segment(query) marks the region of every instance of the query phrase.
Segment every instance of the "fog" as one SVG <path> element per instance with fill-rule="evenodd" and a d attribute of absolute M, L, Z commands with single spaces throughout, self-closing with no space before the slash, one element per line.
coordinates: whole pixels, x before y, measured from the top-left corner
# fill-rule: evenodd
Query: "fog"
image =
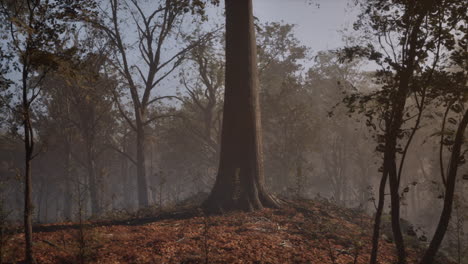
<path fill-rule="evenodd" d="M 169 1 L 175 9 L 168 9 L 162 1 L 91 1 L 78 4 L 60 4 L 30 15 L 19 2 L 2 0 L 2 24 L 0 83 L 0 220 L 14 226 L 22 223 L 25 212 L 25 191 L 30 193 L 31 220 L 33 225 L 118 218 L 124 215 L 150 215 L 216 199 L 217 182 L 227 173 L 235 186 L 248 185 L 243 175 L 253 166 L 266 192 L 281 200 L 316 200 L 359 211 L 375 219 L 381 210 L 381 234 L 398 243 L 393 223 L 399 218 L 400 232 L 416 236 L 421 243 L 429 243 L 443 218 L 448 221 L 440 249 L 457 263 L 467 263 L 468 191 L 465 132 L 467 79 L 466 4 L 445 0 L 445 10 L 427 11 L 425 5 L 408 7 L 398 1 L 389 6 L 383 1 L 354 1 L 252 0 L 256 43 L 256 68 L 252 74 L 253 92 L 245 108 L 240 94 L 225 95 L 226 82 L 237 79 L 247 66 L 234 69 L 226 60 L 226 20 L 224 3 L 214 4 L 209 1 Z M 253 137 L 256 162 L 228 164 L 228 157 L 251 158 L 241 147 Z M 241 33 L 232 38 L 236 46 L 232 58 L 242 58 Z M 244 194 L 243 187 L 231 187 L 236 200 Z M 243 134 L 244 123 L 253 124 L 256 132 Z M 256 109 L 256 93 L 258 97 L 258 113 L 244 115 L 245 109 Z M 223 113 L 233 120 L 231 126 L 223 124 Z M 230 97 L 232 107 L 224 110 L 224 100 Z M 39 23 L 45 17 L 56 17 L 54 21 Z M 251 200 L 247 209 L 256 210 L 256 205 Z M 366 13 L 366 7 L 376 12 Z M 232 133 L 222 130 L 231 127 Z"/>

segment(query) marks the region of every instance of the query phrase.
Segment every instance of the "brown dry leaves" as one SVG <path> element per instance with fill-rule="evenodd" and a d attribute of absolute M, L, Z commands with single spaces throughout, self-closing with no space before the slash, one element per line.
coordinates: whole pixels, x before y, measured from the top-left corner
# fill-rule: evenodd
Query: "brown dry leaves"
<path fill-rule="evenodd" d="M 368 263 L 370 249 L 371 218 L 354 211 L 337 207 L 330 204 L 310 201 L 302 201 L 287 205 L 281 210 L 266 209 L 260 212 L 250 213 L 237 212 L 218 216 L 200 216 L 183 220 L 163 220 L 144 225 L 134 226 L 121 225 L 97 226 L 85 229 L 85 250 L 87 263 L 205 263 L 206 259 L 210 263 L 310 263 L 353 264 L 356 257 L 358 263 Z M 79 252 L 77 229 L 67 228 L 58 231 L 34 233 L 35 255 L 39 263 L 77 263 Z M 7 260 L 20 262 L 23 258 L 23 235 L 18 233 L 7 245 Z M 393 244 L 381 240 L 380 259 L 381 263 L 392 263 L 395 259 Z M 411 258 L 414 262 L 415 252 L 410 252 Z"/>

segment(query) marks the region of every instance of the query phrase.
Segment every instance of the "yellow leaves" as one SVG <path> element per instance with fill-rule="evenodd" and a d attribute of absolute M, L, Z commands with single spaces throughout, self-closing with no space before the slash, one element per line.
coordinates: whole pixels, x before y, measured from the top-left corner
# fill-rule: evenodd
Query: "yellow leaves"
<path fill-rule="evenodd" d="M 33 34 L 35 30 L 28 26 L 28 24 L 20 18 L 18 17 L 12 17 L 11 16 L 10 21 L 17 29 L 20 33 L 25 34 Z"/>

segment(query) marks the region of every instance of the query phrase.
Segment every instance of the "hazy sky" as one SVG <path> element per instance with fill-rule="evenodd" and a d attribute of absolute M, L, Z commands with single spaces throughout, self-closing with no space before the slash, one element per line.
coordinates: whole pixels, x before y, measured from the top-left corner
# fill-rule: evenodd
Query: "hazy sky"
<path fill-rule="evenodd" d="M 311 48 L 313 52 L 334 48 L 342 46 L 341 35 L 338 31 L 345 28 L 350 28 L 356 18 L 357 10 L 352 10 L 348 5 L 349 0 L 314 0 L 311 5 L 307 3 L 311 0 L 253 0 L 254 8 L 254 13 L 262 22 L 273 21 L 282 21 L 293 24 L 297 24 L 296 32 L 296 36 L 301 40 L 303 44 Z"/>
<path fill-rule="evenodd" d="M 351 27 L 357 16 L 357 10 L 348 6 L 349 0 L 253 0 L 254 8 L 254 15 L 262 22 L 282 22 L 296 25 L 295 32 L 296 37 L 305 45 L 311 48 L 313 52 L 329 49 L 337 48 L 342 46 L 340 30 Z M 221 6 L 215 8 L 211 7 L 208 12 L 210 18 L 218 21 L 224 17 L 222 15 L 224 11 L 223 1 L 221 1 Z"/>
<path fill-rule="evenodd" d="M 253 0 L 254 8 L 254 14 L 262 22 L 280 22 L 296 24 L 295 33 L 296 37 L 305 45 L 311 48 L 313 54 L 317 51 L 342 47 L 343 45 L 339 31 L 345 28 L 349 28 L 356 18 L 356 10 L 352 10 L 348 6 L 349 0 Z M 212 19 L 217 20 L 223 19 L 224 7 L 222 3 L 220 7 L 212 7 L 208 10 L 208 14 Z M 169 85 L 158 91 L 164 94 L 172 94 L 179 82 L 173 80 L 178 76 L 174 75 L 169 81 Z M 134 30 L 125 31 L 127 38 L 134 39 Z M 137 61 L 142 59 L 136 54 L 132 59 Z M 146 2 L 151 4 L 151 1 Z M 169 54 L 172 51 L 168 50 Z"/>
<path fill-rule="evenodd" d="M 342 47 L 344 44 L 342 41 L 342 34 L 338 31 L 351 27 L 357 15 L 357 10 L 353 10 L 348 6 L 349 0 L 253 0 L 254 8 L 254 14 L 262 23 L 267 22 L 282 22 L 296 25 L 294 35 L 300 40 L 302 44 L 310 48 L 313 56 L 318 51 Z M 218 23 L 224 19 L 223 15 L 224 11 L 224 1 L 221 1 L 221 5 L 217 7 L 210 7 L 207 12 L 211 22 Z M 177 80 L 177 76 L 173 76 L 168 82 L 164 89 L 158 91 L 168 95 L 174 92 L 174 87 L 180 87 Z M 304 62 L 305 66 L 310 63 Z"/>

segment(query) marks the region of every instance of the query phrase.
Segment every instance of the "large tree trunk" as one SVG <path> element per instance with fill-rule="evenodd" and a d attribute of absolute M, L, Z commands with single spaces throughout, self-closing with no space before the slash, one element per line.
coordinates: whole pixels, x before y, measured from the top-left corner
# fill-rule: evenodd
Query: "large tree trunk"
<path fill-rule="evenodd" d="M 262 148 L 258 83 L 256 55 L 256 43 L 253 20 L 252 0 L 226 0 L 226 82 L 221 143 L 220 163 L 215 185 L 209 197 L 203 204 L 208 211 L 215 212 L 238 209 L 250 211 L 260 209 L 266 206 L 275 208 L 279 204 L 265 191 Z"/>
<path fill-rule="evenodd" d="M 464 135 L 468 122 L 468 109 L 464 114 L 463 118 L 458 127 L 453 147 L 446 181 L 446 185 L 443 208 L 438 225 L 432 240 L 422 259 L 421 264 L 432 264 L 442 242 L 448 227 L 452 212 L 457 173 L 460 160 L 461 147 L 464 142 Z"/>

